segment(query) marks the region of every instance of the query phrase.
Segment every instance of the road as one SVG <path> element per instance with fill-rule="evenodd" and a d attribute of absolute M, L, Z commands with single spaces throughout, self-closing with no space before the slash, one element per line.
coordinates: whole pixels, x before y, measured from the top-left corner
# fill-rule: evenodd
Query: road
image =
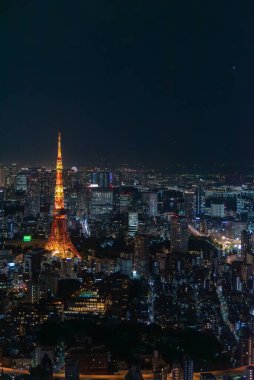
<path fill-rule="evenodd" d="M 82 374 L 80 375 L 80 379 L 92 380 L 97 379 L 102 379 L 123 380 L 125 377 L 126 371 L 122 371 L 121 373 L 117 374 Z M 217 377 L 219 378 L 225 375 L 235 376 L 238 375 L 242 375 L 246 372 L 246 367 L 240 367 L 238 368 L 233 368 L 217 371 L 206 371 L 206 373 L 208 372 L 213 374 Z M 28 374 L 29 372 L 28 370 L 24 370 L 4 367 L 0 369 L 4 371 L 2 372 L 6 373 L 19 375 L 24 374 Z M 147 380 L 154 379 L 154 375 L 152 371 L 146 371 L 148 372 L 143 372 L 143 378 Z M 193 378 L 193 380 L 200 380 L 200 372 L 195 372 Z M 54 378 L 65 378 L 65 375 L 62 373 L 56 373 L 55 375 L 54 373 Z M 169 380 L 171 377 L 170 375 Z"/>
<path fill-rule="evenodd" d="M 123 380 L 127 371 L 126 371 L 119 374 L 80 374 L 79 378 L 88 380 L 101 379 L 102 379 Z M 29 371 L 27 370 L 18 369 L 5 367 L 1 367 L 1 371 L 6 374 L 11 374 L 20 375 L 29 374 Z M 153 379 L 153 376 L 154 377 L 152 372 L 147 373 L 143 374 L 144 379 Z M 65 378 L 65 374 L 63 373 L 56 373 L 52 376 L 55 378 Z"/>
<path fill-rule="evenodd" d="M 149 280 L 148 303 L 148 310 L 149 322 L 152 323 L 154 322 L 154 301 L 155 297 L 154 292 L 154 283 L 151 277 Z"/>
<path fill-rule="evenodd" d="M 239 340 L 238 336 L 231 325 L 229 320 L 228 307 L 227 303 L 224 296 L 223 295 L 222 288 L 218 286 L 217 285 L 217 290 L 216 288 L 218 298 L 220 302 L 221 306 L 221 311 L 223 319 L 223 320 L 228 326 L 230 330 L 234 336 L 237 342 Z"/>

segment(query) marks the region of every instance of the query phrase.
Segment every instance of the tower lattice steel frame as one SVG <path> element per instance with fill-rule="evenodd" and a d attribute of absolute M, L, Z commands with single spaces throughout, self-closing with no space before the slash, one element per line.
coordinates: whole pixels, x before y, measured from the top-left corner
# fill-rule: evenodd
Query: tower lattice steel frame
<path fill-rule="evenodd" d="M 58 257 L 62 259 L 75 258 L 81 258 L 79 254 L 70 239 L 67 227 L 67 216 L 66 211 L 64 207 L 64 199 L 63 180 L 62 175 L 63 165 L 62 161 L 61 140 L 61 134 L 59 131 L 58 136 L 58 150 L 56 166 L 56 176 L 55 195 L 54 199 L 53 220 L 51 228 L 51 233 L 49 238 L 44 248 L 52 252 L 52 255 Z"/>

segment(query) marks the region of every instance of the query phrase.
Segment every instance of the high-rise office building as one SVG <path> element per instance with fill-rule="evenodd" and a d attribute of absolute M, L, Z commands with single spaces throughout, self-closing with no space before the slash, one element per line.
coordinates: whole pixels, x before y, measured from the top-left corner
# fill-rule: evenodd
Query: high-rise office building
<path fill-rule="evenodd" d="M 1 164 L 0 166 L 0 188 L 5 188 L 6 186 L 6 171 L 5 166 L 4 168 Z"/>
<path fill-rule="evenodd" d="M 132 255 L 129 253 L 120 253 L 120 257 L 117 260 L 117 265 L 118 263 L 120 273 L 121 273 L 125 275 L 130 276 L 132 275 Z"/>
<path fill-rule="evenodd" d="M 43 272 L 39 274 L 38 282 L 39 286 L 40 298 L 45 300 L 47 299 L 55 296 L 57 292 L 58 288 L 58 277 L 57 273 Z"/>
<path fill-rule="evenodd" d="M 147 213 L 149 216 L 150 217 L 156 217 L 158 214 L 158 194 L 155 192 L 151 192 L 147 193 L 143 193 L 143 199 L 146 204 L 147 209 Z"/>
<path fill-rule="evenodd" d="M 149 247 L 148 240 L 146 236 L 136 236 L 134 240 L 133 264 L 133 273 L 138 276 L 146 278 L 148 278 L 149 272 Z"/>
<path fill-rule="evenodd" d="M 112 214 L 113 208 L 113 193 L 111 190 L 101 189 L 93 189 L 91 193 L 90 203 L 89 205 L 90 217 L 93 219 L 104 219 L 108 217 Z"/>
<path fill-rule="evenodd" d="M 29 280 L 27 284 L 27 296 L 26 298 L 29 303 L 39 303 L 40 298 L 40 291 L 39 284 L 37 281 L 33 281 Z"/>
<path fill-rule="evenodd" d="M 183 359 L 183 368 L 184 374 L 183 379 L 186 380 L 193 380 L 193 361 L 190 357 L 186 355 Z"/>
<path fill-rule="evenodd" d="M 40 193 L 41 197 L 41 206 L 42 210 L 49 211 L 50 206 L 52 203 L 53 198 L 54 194 L 54 174 L 53 170 L 47 170 L 44 168 L 42 168 L 40 174 L 40 179 L 41 177 L 40 183 L 41 189 Z"/>
<path fill-rule="evenodd" d="M 188 240 L 189 236 L 188 231 L 188 225 L 187 220 L 185 217 L 179 216 L 175 216 L 171 218 L 171 241 L 170 239 L 171 245 L 171 251 L 175 251 L 184 252 L 188 251 Z"/>
<path fill-rule="evenodd" d="M 114 191 L 114 211 L 117 213 L 124 213 L 129 211 L 132 207 L 132 194 L 130 191 L 119 188 L 115 188 Z"/>
<path fill-rule="evenodd" d="M 35 251 L 33 252 L 28 252 L 24 254 L 23 269 L 23 273 L 32 280 L 36 280 L 41 270 L 41 263 L 42 259 L 43 251 Z"/>
<path fill-rule="evenodd" d="M 26 194 L 27 190 L 27 174 L 21 172 L 17 175 L 16 184 L 16 190 L 21 192 L 25 192 Z"/>
<path fill-rule="evenodd" d="M 83 217 L 84 215 L 88 215 L 89 203 L 89 193 L 88 188 L 84 189 L 84 187 L 80 185 L 77 185 L 72 191 L 69 195 L 67 200 L 68 206 L 68 212 L 73 216 L 79 217 Z"/>
<path fill-rule="evenodd" d="M 241 235 L 241 254 L 243 259 L 246 260 L 246 255 L 251 252 L 253 245 L 253 235 L 252 231 L 246 230 L 242 230 Z"/>
<path fill-rule="evenodd" d="M 129 281 L 130 281 L 128 276 L 117 273 L 115 273 L 110 276 L 109 275 L 105 283 L 105 287 L 106 287 L 112 301 L 111 310 L 112 314 L 119 317 L 119 318 L 124 319 L 126 318 L 128 304 L 129 290 Z"/>
<path fill-rule="evenodd" d="M 26 214 L 30 216 L 37 216 L 40 212 L 40 205 L 41 193 L 40 195 L 41 188 L 40 177 L 40 173 L 35 169 L 30 172 L 27 177 L 27 199 Z"/>
<path fill-rule="evenodd" d="M 138 213 L 136 212 L 129 212 L 128 215 L 128 233 L 129 237 L 134 237 L 138 232 Z"/>
<path fill-rule="evenodd" d="M 189 190 L 184 192 L 184 213 L 188 221 L 190 222 L 194 219 L 195 215 L 195 192 L 191 190 Z"/>
<path fill-rule="evenodd" d="M 0 245 L 1 247 L 4 243 L 4 241 L 7 236 L 7 231 L 6 220 L 4 212 L 4 188 L 0 188 Z"/>
<path fill-rule="evenodd" d="M 244 331 L 241 335 L 239 340 L 240 356 L 240 365 L 243 366 L 247 366 L 252 364 L 253 362 L 254 357 L 253 354 L 253 337 L 252 333 L 248 331 Z"/>
<path fill-rule="evenodd" d="M 254 366 L 252 365 L 248 366 L 247 365 L 246 372 L 246 380 L 254 380 Z"/>
<path fill-rule="evenodd" d="M 204 210 L 205 203 L 204 200 L 204 192 L 202 188 L 203 187 L 197 186 L 195 192 L 195 211 L 196 217 L 200 217 L 203 214 Z"/>
<path fill-rule="evenodd" d="M 94 172 L 90 173 L 90 181 L 92 185 L 97 185 L 100 187 L 106 188 L 110 186 L 108 185 L 111 185 L 113 181 L 113 177 L 111 172 L 105 171 L 96 171 L 98 172 Z"/>
<path fill-rule="evenodd" d="M 19 169 L 17 165 L 16 164 L 12 164 L 11 167 L 8 168 L 8 171 L 6 177 L 6 188 L 10 197 L 12 197 L 15 195 L 16 189 L 16 180 Z"/>
<path fill-rule="evenodd" d="M 183 371 L 181 366 L 180 363 L 173 363 L 172 370 L 172 380 L 183 380 Z"/>
<path fill-rule="evenodd" d="M 225 204 L 223 203 L 219 203 L 215 202 L 217 203 L 211 203 L 211 216 L 214 217 L 223 218 L 225 215 Z"/>

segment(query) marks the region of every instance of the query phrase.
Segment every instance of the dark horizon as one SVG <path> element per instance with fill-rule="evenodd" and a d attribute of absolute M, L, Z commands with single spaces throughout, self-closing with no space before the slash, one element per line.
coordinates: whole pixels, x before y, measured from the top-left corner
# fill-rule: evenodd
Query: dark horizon
<path fill-rule="evenodd" d="M 245 171 L 245 165 L 254 165 L 254 155 L 252 151 L 254 113 L 253 109 L 254 63 L 253 37 L 254 33 L 254 10 L 252 2 L 241 4 L 234 0 L 229 5 L 217 0 L 210 4 L 200 2 L 193 4 L 186 0 L 180 4 L 166 2 L 156 5 L 150 1 L 129 2 L 123 5 L 102 0 L 99 4 L 79 0 L 70 5 L 69 1 L 4 1 L 0 9 L 0 25 L 2 40 L 0 103 L 0 162 L 40 163 L 51 164 L 55 162 L 57 130 L 62 130 L 64 164 L 77 166 L 104 161 L 115 164 L 124 162 L 153 166 L 182 163 L 187 166 L 199 163 L 208 169 L 211 162 L 223 163 L 227 166 L 238 166 Z"/>
<path fill-rule="evenodd" d="M 135 170 L 153 171 L 167 175 L 183 175 L 187 174 L 201 176 L 210 176 L 223 175 L 234 176 L 231 178 L 235 178 L 236 182 L 240 180 L 246 180 L 245 176 L 250 177 L 254 176 L 254 165 L 243 165 L 240 163 L 233 165 L 221 163 L 205 164 L 194 164 L 175 163 L 164 165 L 161 164 L 153 165 L 138 163 L 128 163 L 120 162 L 116 164 L 106 161 L 100 160 L 96 162 L 81 163 L 81 165 L 77 165 L 72 162 L 66 163 L 63 156 L 63 169 L 70 169 L 75 166 L 79 170 L 87 169 L 90 170 L 107 170 L 112 171 L 120 169 L 127 168 Z M 35 168 L 46 168 L 51 170 L 55 170 L 55 161 L 47 163 L 35 163 L 5 162 L 0 162 L 1 166 L 10 167 L 14 164 L 21 168 L 26 168 L 30 169 Z"/>

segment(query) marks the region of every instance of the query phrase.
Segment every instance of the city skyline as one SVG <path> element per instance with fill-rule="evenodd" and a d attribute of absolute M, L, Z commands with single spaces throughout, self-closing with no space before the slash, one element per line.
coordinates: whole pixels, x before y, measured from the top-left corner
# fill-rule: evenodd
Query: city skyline
<path fill-rule="evenodd" d="M 3 325 L 0 347 L 0 360 L 6 377 L 10 371 L 37 380 L 40 374 L 49 380 L 56 374 L 68 380 L 86 377 L 86 374 L 112 376 L 119 371 L 130 380 L 141 379 L 144 370 L 148 379 L 195 380 L 199 377 L 206 380 L 213 376 L 229 376 L 229 380 L 240 373 L 250 379 L 254 370 L 254 318 L 253 313 L 254 291 L 254 193 L 253 176 L 198 175 L 186 174 L 173 175 L 157 170 L 96 169 L 63 170 L 61 134 L 58 133 L 56 171 L 39 168 L 0 167 L 0 313 Z"/>
<path fill-rule="evenodd" d="M 0 103 L 1 126 L 0 143 L 0 162 L 18 161 L 22 164 L 48 165 L 54 161 L 53 139 L 59 127 L 65 137 L 65 165 L 80 165 L 104 162 L 156 165 L 197 163 L 201 161 L 208 166 L 211 162 L 231 164 L 233 158 L 237 153 L 237 162 L 242 165 L 253 164 L 252 144 L 253 136 L 253 98 L 252 91 L 254 82 L 252 40 L 253 29 L 251 4 L 246 3 L 239 8 L 238 1 L 232 1 L 229 6 L 223 3 L 203 4 L 194 5 L 186 1 L 180 5 L 170 3 L 154 6 L 150 1 L 115 5 L 103 0 L 98 8 L 93 2 L 85 3 L 79 0 L 71 8 L 68 1 L 21 2 L 15 1 L 11 2 L 4 1 L 0 12 L 2 43 Z M 244 138 L 244 144 L 239 144 L 241 134 Z"/>
<path fill-rule="evenodd" d="M 254 156 L 253 152 L 254 24 L 254 4 L 238 2 L 171 1 L 129 0 L 125 2 L 77 0 L 2 0 L 0 6 L 1 59 L 0 65 L 0 379 L 15 380 L 92 379 L 147 380 L 254 380 Z"/>

